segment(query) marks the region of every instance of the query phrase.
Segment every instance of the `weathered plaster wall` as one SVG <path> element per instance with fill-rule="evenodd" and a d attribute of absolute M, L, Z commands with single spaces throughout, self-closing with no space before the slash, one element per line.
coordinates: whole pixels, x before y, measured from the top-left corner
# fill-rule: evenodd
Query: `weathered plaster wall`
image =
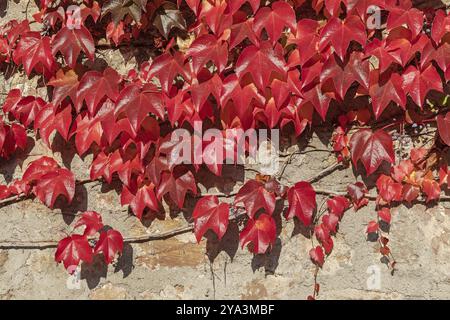
<path fill-rule="evenodd" d="M 53 260 L 54 249 L 36 250 L 0 250 L 0 299 L 36 299 L 40 298 L 59 299 L 115 299 L 303 299 L 312 292 L 314 267 L 307 256 L 312 243 L 301 234 L 302 228 L 291 221 L 284 224 L 274 249 L 270 254 L 255 257 L 238 247 L 238 226 L 233 223 L 222 244 L 204 240 L 199 246 L 190 232 L 167 240 L 128 245 L 117 264 L 107 268 L 98 260 L 91 266 L 82 265 L 80 289 L 72 288 L 67 285 L 69 278 L 62 265 L 57 265 Z M 335 241 L 335 248 L 318 277 L 321 287 L 320 299 L 418 299 L 450 298 L 450 207 L 447 202 L 428 208 L 420 204 L 410 209 L 401 205 L 393 216 L 390 247 L 397 261 L 397 270 L 393 276 L 380 259 L 376 244 L 365 240 L 365 226 L 375 215 L 373 204 L 357 212 L 349 211 L 344 217 Z M 103 214 L 104 221 L 128 236 L 166 231 L 186 224 L 183 215 L 168 214 L 165 219 L 142 224 L 119 205 L 119 197 L 115 189 L 93 183 L 78 187 L 73 205 L 50 210 L 36 201 L 28 200 L 0 208 L 0 241 L 24 240 L 31 241 L 61 239 L 70 229 L 75 214 L 87 210 L 95 210 Z M 87 178 L 90 155 L 83 161 L 71 150 L 63 149 L 57 140 L 54 154 L 38 140 L 32 148 L 10 160 L 0 162 L 0 183 L 20 176 L 27 163 L 42 155 L 51 155 L 70 168 L 80 180 Z M 334 157 L 321 151 L 296 156 L 286 170 L 284 182 L 290 184 L 309 178 L 333 163 Z M 352 169 L 335 172 L 314 186 L 333 190 L 344 190 L 347 184 L 354 181 Z M 45 92 L 36 92 L 36 79 L 29 80 L 18 74 L 7 80 L 0 74 L 0 93 L 12 87 L 19 87 L 29 94 L 41 94 L 45 96 Z M 126 50 L 121 52 L 101 51 L 101 57 L 123 73 L 134 65 L 135 60 Z M 24 0 L 17 4 L 11 0 L 5 16 L 0 16 L 0 21 L 23 16 Z M 225 170 L 225 178 L 212 184 L 229 187 L 233 177 L 251 177 L 254 172 Z M 367 284 L 369 277 L 368 269 L 380 271 L 380 288 L 371 291 Z M 328 148 L 315 133 L 311 144 L 320 149 Z M 189 200 L 188 205 L 192 206 L 194 200 Z M 212 186 L 208 191 L 218 191 Z M 32 13 L 32 2 L 28 10 Z"/>

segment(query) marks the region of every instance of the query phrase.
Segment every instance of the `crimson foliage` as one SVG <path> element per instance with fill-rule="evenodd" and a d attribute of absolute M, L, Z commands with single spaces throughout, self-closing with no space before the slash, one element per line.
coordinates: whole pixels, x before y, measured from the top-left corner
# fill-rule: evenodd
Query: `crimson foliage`
<path fill-rule="evenodd" d="M 367 187 L 361 182 L 349 185 L 346 194 L 329 198 L 326 213 L 317 211 L 316 192 L 310 182 L 301 181 L 292 186 L 282 186 L 275 177 L 259 176 L 245 182 L 232 203 L 219 201 L 217 196 L 201 196 L 198 189 L 200 165 L 178 165 L 171 159 L 179 150 L 169 139 L 173 130 L 184 127 L 191 130 L 195 121 L 202 121 L 205 128 L 229 129 L 280 128 L 299 139 L 304 132 L 323 122 L 334 128 L 332 150 L 343 165 L 363 165 L 362 176 L 376 175 L 378 219 L 369 223 L 366 231 L 379 237 L 381 254 L 389 258 L 388 238 L 382 234 L 381 223 L 391 224 L 390 205 L 403 201 L 411 203 L 425 196 L 427 202 L 439 199 L 441 188 L 450 181 L 445 156 L 450 140 L 450 117 L 445 106 L 450 76 L 450 18 L 444 10 L 416 8 L 411 0 L 303 0 L 281 1 L 237 0 L 118 1 L 108 0 L 41 0 L 32 21 L 10 21 L 0 27 L 0 62 L 3 69 L 13 65 L 30 77 L 41 77 L 50 94 L 48 99 L 25 95 L 18 89 L 11 89 L 3 103 L 0 121 L 0 157 L 9 158 L 18 149 L 26 150 L 27 140 L 40 138 L 52 149 L 51 138 L 55 132 L 69 144 L 74 144 L 79 155 L 94 154 L 90 174 L 92 180 L 100 179 L 109 184 L 115 179 L 121 183 L 121 205 L 128 205 L 137 218 L 142 219 L 152 211 L 159 211 L 162 198 L 182 210 L 188 194 L 200 197 L 193 212 L 194 232 L 199 242 L 209 229 L 220 239 L 226 234 L 230 219 L 243 218 L 237 212 L 243 209 L 245 225 L 240 234 L 241 245 L 258 254 L 266 253 L 273 246 L 280 231 L 275 219 L 277 202 L 287 200 L 285 219 L 295 218 L 311 230 L 318 242 L 310 251 L 311 260 L 320 268 L 333 248 L 333 238 L 345 211 L 351 206 L 356 210 L 369 202 Z M 0 200 L 15 196 L 33 195 L 51 208 L 60 194 L 69 202 L 74 198 L 76 181 L 74 175 L 50 158 L 44 157 L 30 163 L 21 179 L 0 187 Z M 116 230 L 104 230 L 100 214 L 86 211 L 74 227 L 85 225 L 84 235 L 74 234 L 60 241 L 55 258 L 67 268 L 91 261 L 93 254 L 102 253 L 109 264 L 123 248 L 123 238 Z M 125 74 L 120 74 L 110 66 L 100 69 L 93 66 L 99 49 L 141 45 L 152 50 L 153 58 Z M 408 159 L 396 160 L 391 127 L 406 128 L 437 121 L 438 134 L 432 147 L 412 149 Z M 204 165 L 213 175 L 222 176 L 222 162 Z M 98 231 L 99 236 L 93 249 L 90 241 Z M 387 126 L 381 125 L 385 119 L 398 119 Z M 37 134 L 27 138 L 28 128 Z M 317 284 L 311 299 L 319 292 Z M 72 4 L 81 10 L 73 12 Z"/>

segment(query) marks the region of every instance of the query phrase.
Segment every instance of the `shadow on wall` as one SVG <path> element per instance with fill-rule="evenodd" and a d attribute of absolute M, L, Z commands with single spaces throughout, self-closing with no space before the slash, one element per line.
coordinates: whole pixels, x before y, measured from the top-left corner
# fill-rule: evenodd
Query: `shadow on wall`
<path fill-rule="evenodd" d="M 437 8 L 435 9 L 441 8 L 445 8 L 445 1 L 439 0 L 413 0 L 413 5 L 423 9 L 424 8 Z"/>

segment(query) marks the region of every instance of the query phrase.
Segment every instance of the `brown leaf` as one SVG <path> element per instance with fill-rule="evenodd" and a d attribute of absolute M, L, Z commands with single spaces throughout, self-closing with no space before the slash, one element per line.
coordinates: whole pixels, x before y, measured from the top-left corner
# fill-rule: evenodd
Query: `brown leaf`
<path fill-rule="evenodd" d="M 103 5 L 102 10 L 102 17 L 110 13 L 111 13 L 112 20 L 116 26 L 127 14 L 131 16 L 136 22 L 140 22 L 142 13 L 142 11 L 146 12 L 146 5 L 148 0 L 107 0 L 107 2 Z"/>
<path fill-rule="evenodd" d="M 164 2 L 161 6 L 157 11 L 153 24 L 163 36 L 167 39 L 169 38 L 169 34 L 173 27 L 185 31 L 187 27 L 186 22 L 180 10 L 177 9 L 176 5 L 170 2 Z"/>

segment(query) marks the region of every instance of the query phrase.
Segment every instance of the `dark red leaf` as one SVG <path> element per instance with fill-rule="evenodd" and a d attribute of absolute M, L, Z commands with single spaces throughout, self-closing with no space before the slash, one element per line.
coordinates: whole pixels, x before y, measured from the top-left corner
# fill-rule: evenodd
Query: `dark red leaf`
<path fill-rule="evenodd" d="M 316 208 L 316 194 L 313 188 L 310 183 L 302 181 L 295 184 L 288 192 L 288 199 L 289 205 L 288 210 L 286 214 L 286 218 L 290 219 L 296 216 L 305 226 L 309 226 L 311 224 L 313 215 Z"/>
<path fill-rule="evenodd" d="M 174 177 L 173 174 L 166 172 L 162 174 L 161 178 L 161 182 L 158 188 L 157 193 L 157 198 L 160 199 L 167 193 L 169 193 L 170 197 L 175 203 L 179 208 L 183 208 L 185 197 L 188 190 L 190 190 L 193 194 L 197 194 L 197 189 L 194 176 L 193 176 L 192 172 L 188 171 L 183 175 L 177 178 Z"/>
<path fill-rule="evenodd" d="M 375 221 L 370 221 L 367 227 L 366 232 L 366 233 L 370 234 L 371 233 L 377 233 L 379 228 L 379 226 L 377 222 Z"/>
<path fill-rule="evenodd" d="M 382 209 L 378 211 L 378 216 L 380 220 L 385 222 L 386 224 L 390 224 L 391 222 L 391 213 L 389 208 L 382 208 Z"/>
<path fill-rule="evenodd" d="M 281 76 L 286 76 L 287 70 L 283 56 L 282 49 L 279 45 L 275 45 L 274 49 L 269 42 L 262 42 L 259 47 L 253 46 L 246 47 L 242 52 L 239 57 L 236 64 L 236 73 L 241 79 L 247 72 L 251 74 L 254 82 L 259 89 L 263 91 L 270 83 L 271 74 L 278 74 Z"/>
<path fill-rule="evenodd" d="M 437 124 L 439 135 L 442 140 L 445 144 L 450 146 L 450 112 L 445 115 L 446 116 L 440 115 L 437 116 Z"/>
<path fill-rule="evenodd" d="M 161 119 L 164 119 L 164 114 L 165 110 L 164 108 L 161 94 L 155 86 L 150 84 L 146 85 L 141 89 L 138 85 L 131 84 L 123 89 L 118 96 L 116 106 L 115 113 L 116 117 L 123 113 L 126 114 L 134 130 L 138 131 L 140 126 L 147 115 L 151 113 L 157 116 Z"/>
<path fill-rule="evenodd" d="M 13 62 L 19 65 L 23 64 L 26 74 L 30 75 L 33 70 L 37 71 L 39 73 L 43 73 L 47 76 L 53 74 L 56 70 L 56 64 L 50 46 L 50 37 L 43 37 L 37 32 L 28 32 L 21 36 L 13 54 Z"/>
<path fill-rule="evenodd" d="M 84 232 L 83 235 L 88 237 L 93 235 L 99 231 L 103 226 L 102 218 L 100 214 L 94 211 L 87 211 L 83 213 L 74 226 L 74 229 L 81 226 L 85 226 Z"/>
<path fill-rule="evenodd" d="M 91 34 L 85 26 L 81 25 L 74 28 L 70 28 L 67 26 L 62 27 L 60 31 L 56 34 L 52 42 L 53 52 L 54 56 L 57 52 L 61 52 L 65 59 L 67 64 L 72 68 L 75 68 L 78 56 L 82 50 L 90 60 L 94 61 L 95 46 L 93 38 Z"/>
<path fill-rule="evenodd" d="M 210 61 L 212 61 L 218 70 L 219 73 L 222 72 L 226 65 L 228 60 L 228 44 L 212 35 L 208 34 L 200 37 L 195 40 L 187 51 L 186 53 L 186 57 L 191 57 L 193 62 L 193 69 L 196 74 L 198 74 L 201 68 L 205 67 L 206 64 Z"/>
<path fill-rule="evenodd" d="M 121 205 L 129 204 L 133 212 L 138 219 L 142 219 L 144 210 L 148 208 L 156 212 L 159 210 L 159 203 L 156 197 L 155 192 L 155 188 L 153 184 L 140 186 L 137 191 L 133 192 L 126 186 L 124 186 L 121 195 Z"/>
<path fill-rule="evenodd" d="M 122 253 L 123 249 L 123 238 L 120 232 L 111 229 L 106 231 L 101 232 L 98 242 L 97 242 L 94 250 L 94 254 L 103 253 L 106 263 L 109 264 L 113 261 L 117 253 Z"/>
<path fill-rule="evenodd" d="M 423 70 L 419 70 L 413 66 L 408 67 L 408 68 L 403 74 L 403 84 L 405 92 L 409 94 L 414 102 L 419 106 L 423 107 L 426 97 L 430 90 L 434 90 L 439 92 L 443 92 L 442 82 L 439 75 L 434 66 L 430 64 L 430 65 Z"/>
<path fill-rule="evenodd" d="M 361 129 L 352 135 L 350 142 L 350 146 L 352 157 L 352 162 L 356 167 L 359 159 L 362 162 L 368 175 L 372 174 L 381 164 L 384 160 L 392 164 L 395 160 L 395 156 L 393 148 L 393 143 L 390 134 L 381 129 L 374 132 L 369 129 Z"/>
<path fill-rule="evenodd" d="M 248 180 L 245 184 L 239 191 L 234 200 L 234 204 L 243 203 L 249 217 L 252 218 L 256 215 L 255 214 L 259 209 L 263 208 L 267 214 L 271 215 L 275 208 L 276 198 L 274 193 L 266 190 L 264 184 L 258 181 L 254 180 Z"/>
<path fill-rule="evenodd" d="M 376 183 L 377 188 L 379 193 L 379 197 L 380 197 L 383 203 L 389 204 L 393 201 L 402 201 L 402 192 L 403 188 L 401 183 L 396 183 L 391 177 L 384 175 L 380 175 Z"/>
<path fill-rule="evenodd" d="M 72 172 L 64 168 L 56 169 L 47 173 L 40 177 L 36 184 L 34 188 L 34 192 L 37 198 L 43 202 L 47 207 L 53 208 L 55 202 L 59 195 L 63 195 L 69 203 L 72 202 L 75 192 L 75 178 Z"/>
<path fill-rule="evenodd" d="M 353 203 L 355 207 L 355 211 L 356 211 L 360 208 L 368 204 L 368 200 L 365 196 L 368 192 L 367 188 L 364 184 L 363 182 L 357 182 L 353 184 L 349 184 L 347 188 L 347 191 L 350 196 Z"/>
<path fill-rule="evenodd" d="M 343 61 L 350 43 L 351 41 L 355 41 L 364 46 L 367 40 L 366 29 L 364 24 L 358 16 L 350 16 L 343 20 L 334 17 L 330 19 L 322 30 L 320 37 L 320 49 L 324 50 L 329 43 L 332 46 L 339 57 Z"/>
<path fill-rule="evenodd" d="M 77 94 L 76 102 L 75 106 L 78 111 L 81 110 L 84 100 L 91 115 L 95 114 L 100 102 L 106 97 L 110 98 L 111 100 L 115 101 L 119 94 L 118 85 L 121 80 L 119 74 L 113 69 L 108 67 L 102 73 L 95 71 L 89 71 L 84 74 L 79 84 Z"/>
<path fill-rule="evenodd" d="M 313 263 L 320 267 L 322 267 L 324 263 L 324 254 L 323 250 L 321 246 L 316 246 L 316 247 L 311 249 L 309 253 L 311 259 Z"/>
<path fill-rule="evenodd" d="M 348 209 L 350 205 L 349 201 L 346 197 L 342 196 L 335 196 L 327 201 L 328 211 L 332 214 L 336 215 L 337 217 L 342 218 L 344 212 Z"/>

